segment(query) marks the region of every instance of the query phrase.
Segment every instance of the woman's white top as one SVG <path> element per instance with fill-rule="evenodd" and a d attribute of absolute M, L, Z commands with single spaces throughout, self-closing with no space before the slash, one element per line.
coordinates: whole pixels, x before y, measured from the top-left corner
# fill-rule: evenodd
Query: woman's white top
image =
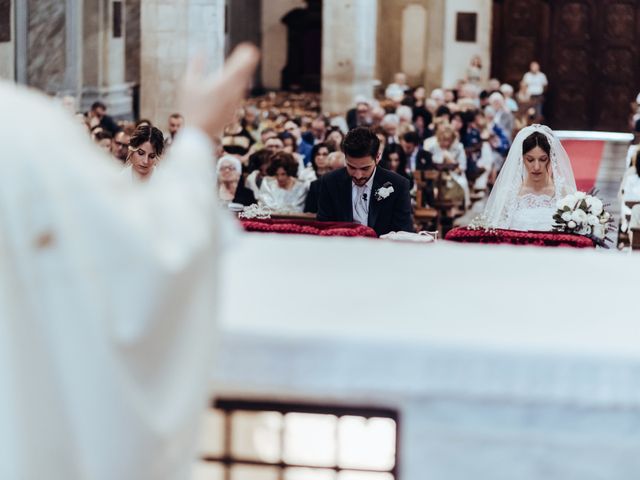
<path fill-rule="evenodd" d="M 553 217 L 556 211 L 556 200 L 552 196 L 544 194 L 540 195 L 529 193 L 518 197 L 516 203 L 516 207 L 512 217 L 509 229 L 523 231 L 552 231 L 554 222 Z"/>
<path fill-rule="evenodd" d="M 463 145 L 459 142 L 455 142 L 446 152 L 457 162 L 462 171 L 466 171 L 467 165 L 467 160 Z M 441 148 L 439 144 L 436 142 L 428 146 L 427 150 L 432 156 L 433 163 L 438 164 L 444 164 L 444 156 L 445 150 Z"/>
<path fill-rule="evenodd" d="M 258 203 L 267 207 L 277 212 L 303 212 L 306 198 L 309 188 L 309 184 L 296 179 L 292 188 L 288 190 L 283 189 L 279 187 L 276 178 L 272 177 L 265 177 L 258 192 L 257 197 Z"/>

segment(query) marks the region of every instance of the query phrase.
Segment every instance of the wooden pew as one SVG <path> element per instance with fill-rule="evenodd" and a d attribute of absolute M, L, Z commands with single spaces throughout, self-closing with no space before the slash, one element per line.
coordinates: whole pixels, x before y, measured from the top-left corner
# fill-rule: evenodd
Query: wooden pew
<path fill-rule="evenodd" d="M 440 212 L 432 206 L 424 207 L 425 201 L 424 196 L 427 189 L 431 188 L 439 176 L 439 172 L 432 170 L 422 171 L 418 170 L 414 172 L 414 179 L 416 186 L 416 205 L 414 211 L 414 222 L 418 230 L 434 231 L 438 230 L 439 222 Z"/>

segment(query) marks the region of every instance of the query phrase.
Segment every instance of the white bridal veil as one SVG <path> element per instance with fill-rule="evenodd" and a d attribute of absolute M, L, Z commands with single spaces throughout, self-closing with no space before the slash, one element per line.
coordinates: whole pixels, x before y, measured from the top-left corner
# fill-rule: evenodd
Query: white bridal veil
<path fill-rule="evenodd" d="M 489 197 L 482 219 L 485 226 L 495 228 L 509 228 L 512 216 L 515 210 L 518 196 L 524 181 L 525 175 L 522 150 L 524 140 L 535 132 L 540 132 L 546 136 L 551 147 L 551 160 L 552 176 L 555 188 L 555 198 L 559 199 L 576 191 L 576 185 L 569 157 L 558 139 L 549 127 L 537 124 L 522 129 L 515 138 Z"/>

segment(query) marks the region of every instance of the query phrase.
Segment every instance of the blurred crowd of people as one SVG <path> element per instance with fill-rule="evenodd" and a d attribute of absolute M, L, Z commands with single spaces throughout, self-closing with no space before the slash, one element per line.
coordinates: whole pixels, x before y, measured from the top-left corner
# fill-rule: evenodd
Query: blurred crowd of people
<path fill-rule="evenodd" d="M 349 111 L 322 114 L 319 94 L 274 92 L 247 100 L 217 141 L 217 188 L 221 202 L 237 209 L 256 203 L 279 213 L 316 213 L 320 178 L 328 172 L 344 167 L 345 158 L 341 151 L 342 140 L 348 130 L 362 126 L 370 127 L 380 139 L 380 166 L 407 178 L 412 183 L 413 208 L 435 208 L 452 217 L 460 216 L 477 200 L 485 196 L 499 172 L 515 135 L 526 126 L 543 121 L 542 107 L 548 83 L 537 62 L 531 62 L 529 71 L 525 73 L 517 91 L 510 85 L 493 78 L 484 85 L 480 57 L 473 57 L 464 80 L 460 80 L 454 88 L 437 88 L 428 93 L 422 85 L 408 86 L 405 74 L 399 73 L 377 98 L 356 97 Z M 94 141 L 125 165 L 126 172 L 139 180 L 149 179 L 165 148 L 169 146 L 185 121 L 178 112 L 167 118 L 168 130 L 164 133 L 143 118 L 136 123 L 114 121 L 107 113 L 104 103 L 96 102 L 87 113 L 78 117 L 89 129 Z M 635 158 L 630 155 L 622 192 L 635 192 Z M 415 181 L 419 172 L 436 172 L 426 184 Z M 634 120 L 640 130 L 640 114 Z"/>
<path fill-rule="evenodd" d="M 221 135 L 217 144 L 217 187 L 221 201 L 237 209 L 256 203 L 282 213 L 316 213 L 320 178 L 326 173 L 345 166 L 345 158 L 340 149 L 346 132 L 358 126 L 370 127 L 380 139 L 380 165 L 405 177 L 413 184 L 414 205 L 416 201 L 415 171 L 436 170 L 446 177 L 447 182 L 437 184 L 432 182 L 421 197 L 422 207 L 436 206 L 439 199 L 446 199 L 449 205 L 457 203 L 459 214 L 470 206 L 474 191 L 484 191 L 494 178 L 508 150 L 511 138 L 518 129 L 539 119 L 536 113 L 535 87 L 522 88 L 515 96 L 512 87 L 493 79 L 482 89 L 479 58 L 473 58 L 467 81 L 462 81 L 453 89 L 436 89 L 428 94 L 423 86 L 409 87 L 404 74 L 398 73 L 379 99 L 358 97 L 350 110 L 333 114 L 322 114 L 319 94 L 274 92 L 247 100 Z M 140 181 L 151 178 L 158 161 L 184 123 L 181 113 L 174 113 L 166 121 L 167 131 L 163 132 L 144 119 L 135 122 L 117 122 L 108 115 L 105 104 L 97 101 L 86 114 L 78 114 L 79 120 L 86 126 L 95 142 L 124 165 L 124 173 Z M 531 71 L 540 71 L 534 61 Z"/>

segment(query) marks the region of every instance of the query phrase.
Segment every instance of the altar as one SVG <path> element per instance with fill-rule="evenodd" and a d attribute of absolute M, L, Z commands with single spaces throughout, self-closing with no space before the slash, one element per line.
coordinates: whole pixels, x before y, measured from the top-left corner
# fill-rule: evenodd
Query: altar
<path fill-rule="evenodd" d="M 640 278 L 640 258 L 586 250 L 439 243 L 428 248 L 417 245 L 355 239 L 249 234 L 225 257 L 220 352 L 212 377 L 215 394 L 225 397 L 282 400 L 298 400 L 391 408 L 399 411 L 398 478 L 403 480 L 488 478 L 495 479 L 634 479 L 640 469 L 640 336 L 637 311 L 622 300 L 635 298 Z M 253 287 L 247 288 L 246 275 L 251 274 Z"/>

